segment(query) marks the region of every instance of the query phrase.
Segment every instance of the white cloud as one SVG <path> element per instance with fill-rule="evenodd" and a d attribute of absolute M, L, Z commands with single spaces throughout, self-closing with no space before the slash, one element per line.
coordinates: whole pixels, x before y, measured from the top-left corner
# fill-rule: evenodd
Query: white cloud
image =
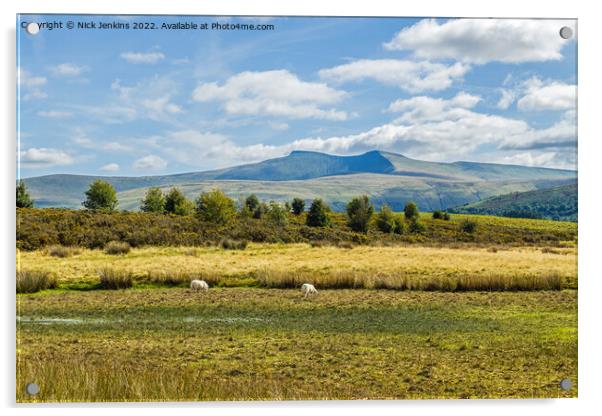
<path fill-rule="evenodd" d="M 106 172 L 113 173 L 119 171 L 120 168 L 118 164 L 116 163 L 110 163 L 101 167 L 100 170 Z"/>
<path fill-rule="evenodd" d="M 525 91 L 524 95 L 517 101 L 518 110 L 527 111 L 556 110 L 569 110 L 575 108 L 577 95 L 577 86 L 553 80 L 543 81 L 537 77 L 532 77 L 523 84 Z"/>
<path fill-rule="evenodd" d="M 427 61 L 417 62 L 405 60 L 385 59 L 375 60 L 363 59 L 331 68 L 319 70 L 320 77 L 338 82 L 357 81 L 368 79 L 372 79 L 387 85 L 395 86 L 410 92 L 433 91 L 443 90 L 451 86 L 454 81 L 462 78 L 470 69 L 469 65 L 458 63 L 451 64 L 433 63 Z"/>
<path fill-rule="evenodd" d="M 81 129 L 77 129 L 75 135 L 71 138 L 71 142 L 79 146 L 84 148 L 102 151 L 123 152 L 133 152 L 135 149 L 131 145 L 125 144 L 115 141 L 106 141 L 97 139 L 95 140 L 89 138 Z"/>
<path fill-rule="evenodd" d="M 391 41 L 383 45 L 387 50 L 411 50 L 416 57 L 428 59 L 452 59 L 462 62 L 480 64 L 495 61 L 513 63 L 560 60 L 562 47 L 570 41 L 562 39 L 559 35 L 559 29 L 563 26 L 574 27 L 574 21 L 535 19 L 470 19 L 453 19 L 443 22 L 432 19 L 424 19 L 412 26 L 403 29 L 395 35 Z"/>
<path fill-rule="evenodd" d="M 132 85 L 123 85 L 119 79 L 113 81 L 110 88 L 114 95 L 108 104 L 96 106 L 80 106 L 81 110 L 106 123 L 121 123 L 130 122 L 141 119 L 148 119 L 163 122 L 174 122 L 174 116 L 184 112 L 180 106 L 173 102 L 173 97 L 178 91 L 177 85 L 174 81 L 167 77 L 156 75 Z"/>
<path fill-rule="evenodd" d="M 130 63 L 139 64 L 154 64 L 165 58 L 164 54 L 160 52 L 149 52 L 145 53 L 139 52 L 124 52 L 120 54 L 120 57 Z"/>
<path fill-rule="evenodd" d="M 243 72 L 231 77 L 222 85 L 215 83 L 204 83 L 197 86 L 192 95 L 194 100 L 200 102 L 220 101 L 228 114 L 247 115 L 265 115 L 286 117 L 295 119 L 306 118 L 341 120 L 347 119 L 347 113 L 331 108 L 323 108 L 323 106 L 337 103 L 345 97 L 347 93 L 328 87 L 327 84 L 302 81 L 293 74 L 285 70 L 275 70 L 262 72 Z"/>
<path fill-rule="evenodd" d="M 62 150 L 51 148 L 30 148 L 19 153 L 19 158 L 21 165 L 30 168 L 45 168 L 72 164 L 75 162 L 74 158 Z"/>
<path fill-rule="evenodd" d="M 43 99 L 48 97 L 45 91 L 41 88 L 46 85 L 47 81 L 47 77 L 36 76 L 25 70 L 21 68 L 17 68 L 17 80 L 18 84 L 23 90 L 19 98 L 24 100 L 39 99 Z"/>
<path fill-rule="evenodd" d="M 74 64 L 68 63 L 62 63 L 51 68 L 51 71 L 55 76 L 72 77 L 78 76 L 87 69 L 83 66 L 78 66 Z"/>
<path fill-rule="evenodd" d="M 459 92 L 456 96 L 448 100 L 423 96 L 418 96 L 407 99 L 400 99 L 390 104 L 388 111 L 395 112 L 404 112 L 400 120 L 437 120 L 444 118 L 449 118 L 451 113 L 464 114 L 462 110 L 473 108 L 481 99 L 480 97 L 463 92 Z"/>
<path fill-rule="evenodd" d="M 496 105 L 497 107 L 498 108 L 504 110 L 509 108 L 511 104 L 515 101 L 516 97 L 516 92 L 510 89 L 502 89 L 500 90 L 501 96 Z"/>
<path fill-rule="evenodd" d="M 37 115 L 41 117 L 57 119 L 73 117 L 73 113 L 66 111 L 61 111 L 51 110 L 49 111 L 41 111 L 37 112 Z"/>
<path fill-rule="evenodd" d="M 136 160 L 133 164 L 133 168 L 137 170 L 157 170 L 155 171 L 164 170 L 167 166 L 168 162 L 158 156 L 154 155 L 149 155 Z"/>

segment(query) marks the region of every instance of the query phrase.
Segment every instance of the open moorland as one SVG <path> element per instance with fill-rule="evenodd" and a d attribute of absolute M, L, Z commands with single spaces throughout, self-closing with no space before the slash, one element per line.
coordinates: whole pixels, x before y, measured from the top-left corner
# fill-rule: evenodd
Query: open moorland
<path fill-rule="evenodd" d="M 297 399 L 381 399 L 572 397 L 577 396 L 577 227 L 575 223 L 453 214 L 449 220 L 434 219 L 431 214 L 421 214 L 419 229 L 404 228 L 401 233 L 381 233 L 372 220 L 364 234 L 350 230 L 343 214 L 330 213 L 332 221 L 328 227 L 307 227 L 304 213 L 279 226 L 263 220 L 240 219 L 227 226 L 209 224 L 197 218 L 145 213 L 109 213 L 48 209 L 19 209 L 17 241 L 17 401 L 44 401 L 278 400 Z M 194 292 L 188 288 L 192 279 L 203 279 L 211 285 L 208 292 Z M 298 287 L 305 282 L 313 283 L 320 293 L 305 299 Z M 36 397 L 25 394 L 25 385 L 35 380 L 42 389 Z M 574 387 L 569 391 L 560 390 L 559 380 L 570 378 Z"/>

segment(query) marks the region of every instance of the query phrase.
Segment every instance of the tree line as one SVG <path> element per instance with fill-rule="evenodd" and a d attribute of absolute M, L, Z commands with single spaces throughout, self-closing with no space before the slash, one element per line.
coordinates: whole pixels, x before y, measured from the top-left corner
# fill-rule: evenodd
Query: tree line
<path fill-rule="evenodd" d="M 169 214 L 183 216 L 194 215 L 203 221 L 225 226 L 238 213 L 242 218 L 267 219 L 272 225 L 283 226 L 287 224 L 289 214 L 299 216 L 306 212 L 306 203 L 300 197 L 283 203 L 261 201 L 253 194 L 241 199 L 238 204 L 218 188 L 203 192 L 192 202 L 176 187 L 172 187 L 165 195 L 159 187 L 150 187 L 139 204 L 142 212 Z M 420 215 L 417 205 L 410 201 L 405 206 L 402 214 L 395 213 L 387 204 L 383 204 L 376 216 L 375 225 L 381 232 L 388 233 L 402 234 L 407 231 L 412 232 L 424 232 L 424 227 L 420 220 Z M 96 179 L 85 193 L 86 199 L 81 203 L 86 209 L 109 213 L 117 210 L 118 203 L 116 190 L 110 183 Z M 352 199 L 346 206 L 347 225 L 355 232 L 367 233 L 371 221 L 375 214 L 375 207 L 366 194 Z M 323 199 L 317 198 L 312 200 L 305 218 L 306 225 L 312 227 L 328 227 L 331 223 L 331 208 Z M 26 189 L 23 181 L 19 181 L 17 188 L 17 207 L 26 208 L 33 207 L 33 202 Z M 450 220 L 449 213 L 441 211 L 434 211 L 433 219 Z"/>

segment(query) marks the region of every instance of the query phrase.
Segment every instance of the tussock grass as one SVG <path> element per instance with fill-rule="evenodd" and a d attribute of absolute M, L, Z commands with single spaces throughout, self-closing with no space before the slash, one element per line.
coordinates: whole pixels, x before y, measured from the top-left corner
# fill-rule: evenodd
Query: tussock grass
<path fill-rule="evenodd" d="M 264 269 L 256 272 L 256 277 L 260 285 L 267 288 L 298 288 L 304 283 L 311 283 L 322 289 L 378 289 L 424 291 L 462 292 L 467 291 L 524 291 L 547 290 L 560 290 L 564 288 L 562 277 L 556 273 L 545 275 L 508 276 L 491 274 L 466 276 L 415 276 L 406 274 L 402 271 L 395 273 L 377 273 L 373 274 L 357 271 L 335 271 L 321 275 L 306 271 L 281 271 Z"/>
<path fill-rule="evenodd" d="M 114 241 L 110 241 L 105 245 L 104 250 L 105 253 L 111 255 L 124 255 L 129 253 L 132 247 L 126 242 Z"/>
<path fill-rule="evenodd" d="M 40 291 L 40 290 L 53 289 L 57 287 L 57 279 L 52 273 L 43 271 L 31 270 L 18 270 L 16 274 L 16 293 L 34 293 Z"/>
<path fill-rule="evenodd" d="M 110 256 L 101 251 L 83 249 L 81 254 L 67 259 L 59 259 L 47 256 L 44 251 L 19 253 L 20 264 L 29 269 L 49 271 L 59 277 L 59 283 L 67 285 L 78 283 L 98 284 L 98 267 L 105 264 L 117 269 L 133 271 L 134 284 L 143 283 L 170 286 L 186 286 L 191 279 L 200 278 L 215 286 L 245 286 L 290 287 L 307 282 L 334 288 L 343 287 L 387 288 L 403 290 L 519 290 L 530 288 L 577 288 L 577 248 L 554 248 L 554 252 L 528 247 L 516 248 L 500 246 L 481 248 L 457 246 L 452 247 L 378 246 L 358 245 L 351 249 L 329 246 L 314 249 L 306 244 L 249 244 L 246 250 L 224 250 L 215 246 L 197 247 L 195 256 L 189 255 L 189 247 L 154 247 L 134 248 L 129 256 Z"/>
<path fill-rule="evenodd" d="M 100 288 L 110 290 L 131 288 L 133 286 L 134 278 L 133 273 L 127 270 L 123 270 L 107 267 L 106 267 L 99 270 L 98 273 L 100 281 Z"/>
<path fill-rule="evenodd" d="M 55 257 L 64 258 L 70 257 L 81 253 L 81 249 L 77 247 L 66 246 L 58 245 L 52 245 L 47 248 L 47 252 L 49 256 Z"/>
<path fill-rule="evenodd" d="M 220 247 L 226 250 L 244 250 L 246 249 L 248 245 L 248 241 L 244 240 L 222 239 L 219 244 Z"/>

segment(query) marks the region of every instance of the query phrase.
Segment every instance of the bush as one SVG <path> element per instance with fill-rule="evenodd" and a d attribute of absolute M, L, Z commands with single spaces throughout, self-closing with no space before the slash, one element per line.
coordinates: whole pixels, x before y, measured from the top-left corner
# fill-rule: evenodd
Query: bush
<path fill-rule="evenodd" d="M 144 198 L 141 203 L 141 207 L 140 208 L 142 212 L 150 212 L 161 213 L 165 212 L 165 208 L 166 202 L 165 197 L 159 187 L 150 187 L 146 193 Z"/>
<path fill-rule="evenodd" d="M 330 224 L 330 219 L 329 215 L 330 209 L 327 204 L 322 201 L 324 200 L 317 198 L 319 199 L 314 199 L 312 203 L 306 219 L 306 224 L 311 227 L 324 227 Z"/>
<path fill-rule="evenodd" d="M 57 287 L 57 280 L 55 276 L 48 272 L 28 270 L 18 270 L 16 274 L 16 293 L 34 293 L 42 290 L 53 289 Z"/>
<path fill-rule="evenodd" d="M 126 242 L 114 241 L 110 241 L 105 245 L 104 250 L 105 253 L 111 255 L 123 255 L 129 253 L 131 249 L 131 245 Z"/>
<path fill-rule="evenodd" d="M 417 207 L 415 203 L 410 201 L 405 205 L 404 209 L 404 213 L 406 220 L 410 221 L 411 220 L 419 218 L 419 212 Z"/>
<path fill-rule="evenodd" d="M 433 210 L 432 217 L 434 219 L 443 219 L 444 214 L 443 212 L 439 210 L 435 210 L 434 212 Z"/>
<path fill-rule="evenodd" d="M 194 211 L 194 204 L 184 196 L 184 194 L 177 188 L 173 186 L 165 198 L 165 212 L 172 214 L 181 216 L 185 216 L 192 215 Z"/>
<path fill-rule="evenodd" d="M 414 218 L 409 221 L 409 231 L 412 233 L 417 233 L 424 232 L 425 228 L 423 224 L 417 219 L 419 218 Z"/>
<path fill-rule="evenodd" d="M 406 229 L 406 226 L 401 216 L 397 214 L 394 218 L 394 225 L 393 232 L 396 234 L 400 235 L 404 233 Z"/>
<path fill-rule="evenodd" d="M 390 233 L 394 231 L 396 223 L 395 222 L 395 215 L 391 209 L 387 204 L 381 205 L 380 211 L 377 216 L 376 223 L 377 227 L 381 232 L 386 233 Z"/>
<path fill-rule="evenodd" d="M 305 202 L 303 199 L 299 198 L 294 198 L 291 205 L 292 206 L 292 210 L 294 215 L 300 215 L 304 212 L 305 206 Z"/>
<path fill-rule="evenodd" d="M 115 269 L 106 267 L 100 270 L 99 269 L 100 288 L 108 290 L 124 289 L 133 287 L 133 273 L 129 271 Z"/>
<path fill-rule="evenodd" d="M 287 217 L 287 211 L 279 204 L 273 201 L 271 201 L 268 207 L 267 216 L 269 222 L 274 225 L 281 227 L 287 226 L 288 215 Z"/>
<path fill-rule="evenodd" d="M 259 200 L 255 194 L 252 194 L 246 198 L 244 204 L 249 211 L 253 213 L 254 213 L 257 208 L 258 208 L 260 204 Z"/>
<path fill-rule="evenodd" d="M 374 208 L 367 195 L 361 196 L 353 199 L 348 203 L 347 208 L 348 225 L 353 231 L 366 233 L 368 230 L 368 224 L 373 214 Z"/>
<path fill-rule="evenodd" d="M 451 219 L 450 214 L 448 212 L 444 212 L 443 215 L 443 220 L 448 221 Z"/>
<path fill-rule="evenodd" d="M 248 245 L 248 241 L 244 240 L 236 241 L 238 240 L 226 239 L 222 239 L 219 244 L 223 249 L 228 250 L 244 250 L 246 249 Z"/>
<path fill-rule="evenodd" d="M 202 193 L 196 200 L 197 215 L 202 220 L 216 224 L 223 225 L 229 222 L 236 212 L 236 203 L 219 189 L 214 189 L 210 191 Z"/>
<path fill-rule="evenodd" d="M 98 179 L 91 184 L 89 188 L 85 193 L 87 199 L 81 204 L 88 209 L 109 212 L 113 212 L 117 208 L 118 202 L 115 189 L 112 185 L 105 181 Z"/>
<path fill-rule="evenodd" d="M 465 219 L 459 224 L 460 228 L 460 230 L 466 233 L 472 234 L 476 232 L 477 228 L 477 224 L 474 220 Z"/>
<path fill-rule="evenodd" d="M 16 207 L 23 208 L 31 208 L 34 206 L 33 201 L 27 191 L 24 181 L 20 180 L 16 188 Z"/>
<path fill-rule="evenodd" d="M 73 255 L 79 254 L 80 250 L 74 247 L 70 247 L 59 245 L 53 245 L 48 247 L 47 252 L 50 256 L 63 258 L 70 257 Z"/>

